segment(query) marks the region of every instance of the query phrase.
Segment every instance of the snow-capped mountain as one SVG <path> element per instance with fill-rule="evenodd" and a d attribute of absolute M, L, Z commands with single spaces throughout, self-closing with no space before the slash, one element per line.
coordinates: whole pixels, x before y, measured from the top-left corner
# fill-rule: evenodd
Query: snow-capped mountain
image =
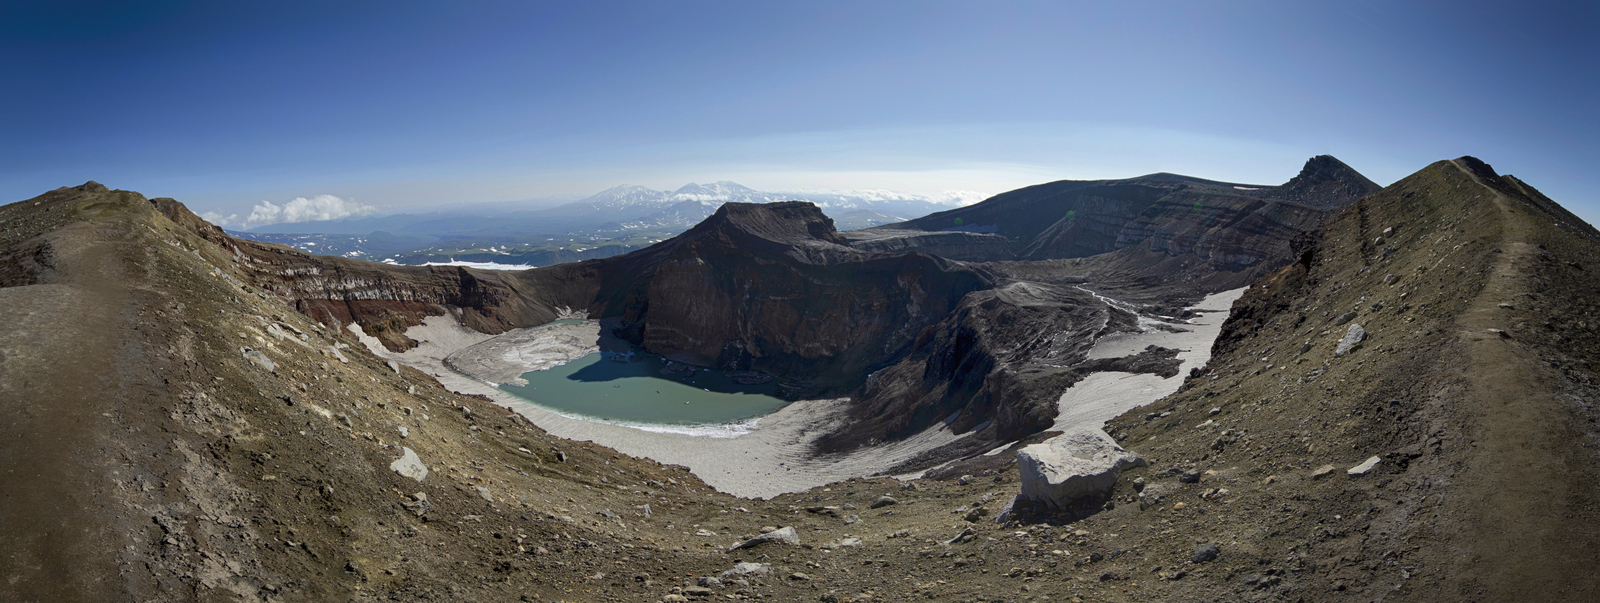
<path fill-rule="evenodd" d="M 667 193 L 636 185 L 620 185 L 605 190 L 583 199 L 547 210 L 551 215 L 573 216 L 622 214 L 632 217 L 644 207 L 653 211 L 663 209 L 673 203 L 666 200 Z"/>
<path fill-rule="evenodd" d="M 728 180 L 705 184 L 689 183 L 672 192 L 660 191 L 637 185 L 624 185 L 611 188 L 579 201 L 547 210 L 551 215 L 605 218 L 612 225 L 625 230 L 676 225 L 691 226 L 709 216 L 725 202 L 763 203 L 791 200 L 811 201 L 830 214 L 865 212 L 884 218 L 908 219 L 981 201 L 987 195 L 966 191 L 948 191 L 937 196 L 881 190 L 815 191 L 759 191 Z"/>

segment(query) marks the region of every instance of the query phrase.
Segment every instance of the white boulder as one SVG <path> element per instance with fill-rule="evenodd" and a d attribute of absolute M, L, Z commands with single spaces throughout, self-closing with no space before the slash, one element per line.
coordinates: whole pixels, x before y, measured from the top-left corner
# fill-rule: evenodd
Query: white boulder
<path fill-rule="evenodd" d="M 1148 466 L 1146 461 L 1122 448 L 1104 431 L 1094 428 L 1087 428 L 1066 433 L 1041 443 L 1030 445 L 1018 451 L 1018 459 L 1021 478 L 1021 496 L 1050 507 L 1060 507 L 1082 498 L 1107 494 L 1112 490 L 1121 471 L 1129 468 Z"/>
<path fill-rule="evenodd" d="M 420 482 L 426 477 L 429 471 L 415 452 L 408 447 L 402 447 L 403 453 L 401 458 L 392 462 L 390 468 L 405 477 L 411 478 Z"/>
<path fill-rule="evenodd" d="M 1365 339 L 1367 334 L 1360 324 L 1352 324 L 1348 327 L 1346 335 L 1340 341 L 1336 348 L 1335 353 L 1336 357 L 1342 356 L 1350 352 L 1362 343 Z"/>

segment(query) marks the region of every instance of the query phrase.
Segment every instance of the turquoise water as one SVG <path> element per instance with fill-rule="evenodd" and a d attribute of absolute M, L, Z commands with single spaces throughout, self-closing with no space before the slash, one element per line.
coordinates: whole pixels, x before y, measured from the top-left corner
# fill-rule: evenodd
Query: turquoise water
<path fill-rule="evenodd" d="M 720 371 L 693 368 L 646 354 L 624 356 L 608 353 L 596 353 L 551 369 L 524 373 L 521 377 L 529 382 L 526 386 L 503 384 L 499 388 L 513 395 L 564 415 L 641 427 L 717 426 L 742 431 L 752 428 L 755 420 L 785 406 L 787 402 L 776 397 L 775 383 L 745 384 Z M 670 375 L 662 375 L 662 368 L 673 368 Z M 666 431 L 686 431 L 681 429 L 662 429 Z"/>

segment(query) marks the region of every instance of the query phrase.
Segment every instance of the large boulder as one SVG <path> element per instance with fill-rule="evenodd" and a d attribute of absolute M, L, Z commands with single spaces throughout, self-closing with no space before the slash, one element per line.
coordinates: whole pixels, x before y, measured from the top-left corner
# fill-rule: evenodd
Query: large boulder
<path fill-rule="evenodd" d="M 1112 490 L 1121 471 L 1130 468 L 1147 466 L 1146 461 L 1122 448 L 1105 432 L 1096 428 L 1085 428 L 1055 437 L 1038 444 L 1026 446 L 1017 452 L 1021 477 L 1021 497 L 1047 507 L 1064 507 L 1080 499 L 1103 496 Z"/>

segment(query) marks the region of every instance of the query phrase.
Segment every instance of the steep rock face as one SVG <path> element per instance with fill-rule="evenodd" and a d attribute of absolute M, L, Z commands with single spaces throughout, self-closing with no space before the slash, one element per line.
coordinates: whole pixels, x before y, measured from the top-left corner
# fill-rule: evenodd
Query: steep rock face
<path fill-rule="evenodd" d="M 182 204 L 170 198 L 154 198 L 148 202 L 168 220 L 210 242 L 231 256 L 226 272 L 229 277 L 254 286 L 316 320 L 335 329 L 354 322 L 395 352 L 408 349 L 416 344 L 404 335 L 407 328 L 421 324 L 423 317 L 443 315 L 455 308 L 459 322 L 480 332 L 495 333 L 555 319 L 556 309 L 538 302 L 521 281 L 501 272 L 460 267 L 425 267 L 397 266 L 343 258 L 311 255 L 285 246 L 234 238 L 195 215 Z"/>
<path fill-rule="evenodd" d="M 800 379 L 823 380 L 825 386 L 857 384 L 866 370 L 901 355 L 919 330 L 943 319 L 965 294 L 991 286 L 987 276 L 961 264 L 922 254 L 879 255 L 850 247 L 816 206 L 802 201 L 767 204 L 728 203 L 704 222 L 680 236 L 647 249 L 619 257 L 531 271 L 520 276 L 533 290 L 550 290 L 566 282 L 566 292 L 549 302 L 587 308 L 592 316 L 621 317 L 621 336 L 667 357 L 715 367 L 765 370 Z M 592 290 L 570 284 L 588 282 Z"/>
<path fill-rule="evenodd" d="M 1079 289 L 1023 282 L 968 294 L 953 313 L 939 324 L 923 329 L 908 356 L 868 377 L 852 405 L 850 423 L 816 442 L 819 452 L 833 452 L 902 439 L 943 421 L 955 433 L 976 432 L 952 446 L 931 453 L 913 463 L 918 466 L 979 451 L 997 442 L 1019 439 L 1049 426 L 1055 420 L 1057 396 L 1087 373 L 1072 368 L 1082 362 L 1097 338 L 1116 332 L 1137 330 L 1137 318 Z"/>
<path fill-rule="evenodd" d="M 976 205 L 940 213 L 899 224 L 877 227 L 886 231 L 965 231 L 991 233 L 1008 238 L 1016 259 L 1035 260 L 1086 257 L 1138 246 L 1171 256 L 1194 254 L 1209 270 L 1238 270 L 1261 263 L 1279 265 L 1288 259 L 1283 242 L 1297 232 L 1313 228 L 1328 210 L 1347 204 L 1380 188 L 1332 156 L 1317 156 L 1308 161 L 1300 174 L 1282 186 L 1239 185 L 1170 174 L 1158 174 L 1123 180 L 1054 182 L 1003 193 Z M 938 248 L 924 244 L 929 253 L 941 254 Z M 958 246 L 951 253 L 968 253 Z"/>
<path fill-rule="evenodd" d="M 1002 261 L 1015 259 L 1016 255 L 1009 239 L 1000 235 L 959 231 L 938 231 L 862 229 L 840 233 L 854 248 L 876 253 L 933 253 L 949 259 L 972 262 Z"/>
<path fill-rule="evenodd" d="M 1337 159 L 1327 155 L 1321 155 L 1308 160 L 1300 173 L 1276 191 L 1277 195 L 1287 200 L 1305 204 L 1322 209 L 1332 209 L 1379 190 L 1379 186 Z"/>

